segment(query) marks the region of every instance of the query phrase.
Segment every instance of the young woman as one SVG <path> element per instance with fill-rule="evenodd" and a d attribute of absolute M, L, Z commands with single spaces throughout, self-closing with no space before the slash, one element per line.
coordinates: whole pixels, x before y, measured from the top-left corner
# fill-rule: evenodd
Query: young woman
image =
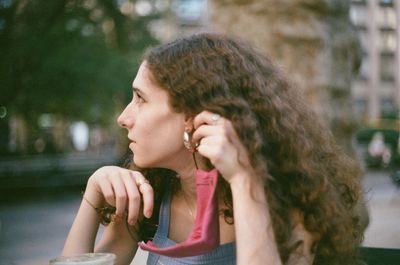
<path fill-rule="evenodd" d="M 89 179 L 83 200 L 64 247 L 63 255 L 91 252 L 112 252 L 117 254 L 117 264 L 129 264 L 136 252 L 138 241 L 152 239 L 161 247 L 171 246 L 186 239 L 194 226 L 196 214 L 196 168 L 208 171 L 215 167 L 219 173 L 217 191 L 219 214 L 220 246 L 202 255 L 179 258 L 150 253 L 148 264 L 355 264 L 357 247 L 363 238 L 355 208 L 361 193 L 358 177 L 358 166 L 337 147 L 330 132 L 322 125 L 295 88 L 269 60 L 238 40 L 216 34 L 199 34 L 154 48 L 147 52 L 133 82 L 133 99 L 118 118 L 119 125 L 127 129 L 133 158 L 129 169 L 112 166 L 100 168 Z M 98 245 L 93 246 L 99 223 L 99 214 L 94 210 L 106 205 L 115 206 L 116 210 Z"/>

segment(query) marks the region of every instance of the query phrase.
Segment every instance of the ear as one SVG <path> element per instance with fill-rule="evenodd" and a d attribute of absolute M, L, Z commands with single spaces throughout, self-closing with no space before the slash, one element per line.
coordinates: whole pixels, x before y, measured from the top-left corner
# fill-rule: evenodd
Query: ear
<path fill-rule="evenodd" d="M 185 119 L 184 123 L 185 127 L 185 131 L 187 132 L 191 132 L 194 128 L 194 119 L 195 118 L 191 117 L 186 116 Z"/>

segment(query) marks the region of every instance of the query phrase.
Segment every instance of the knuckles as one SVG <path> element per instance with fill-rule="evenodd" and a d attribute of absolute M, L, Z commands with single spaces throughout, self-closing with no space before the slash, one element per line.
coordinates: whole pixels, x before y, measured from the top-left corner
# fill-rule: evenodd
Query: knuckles
<path fill-rule="evenodd" d="M 105 195 L 103 192 L 103 195 L 107 202 L 114 202 L 114 198 L 113 194 L 109 193 L 105 193 Z"/>
<path fill-rule="evenodd" d="M 121 201 L 125 201 L 127 198 L 126 194 L 124 193 L 120 193 L 116 195 L 117 200 Z"/>
<path fill-rule="evenodd" d="M 139 202 L 140 200 L 140 196 L 138 195 L 134 195 L 129 198 L 131 202 Z"/>

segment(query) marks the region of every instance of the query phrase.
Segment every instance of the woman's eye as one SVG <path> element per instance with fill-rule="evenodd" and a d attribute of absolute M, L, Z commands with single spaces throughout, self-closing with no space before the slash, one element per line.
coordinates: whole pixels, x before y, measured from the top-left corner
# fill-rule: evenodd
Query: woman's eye
<path fill-rule="evenodd" d="M 133 101 L 136 103 L 140 103 L 144 102 L 144 100 L 140 95 L 140 94 L 135 91 L 133 93 Z"/>

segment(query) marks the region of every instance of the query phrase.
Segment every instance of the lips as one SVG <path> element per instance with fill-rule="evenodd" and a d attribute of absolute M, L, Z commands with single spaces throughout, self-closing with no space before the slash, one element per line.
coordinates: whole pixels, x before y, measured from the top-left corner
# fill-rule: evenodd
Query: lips
<path fill-rule="evenodd" d="M 128 136 L 128 138 L 131 142 L 129 143 L 129 147 L 133 152 L 133 148 L 136 143 L 136 141 L 132 139 L 132 138 Z"/>
<path fill-rule="evenodd" d="M 128 139 L 132 142 L 136 143 L 136 141 L 132 139 L 133 138 L 128 136 Z"/>
<path fill-rule="evenodd" d="M 129 145 L 129 149 L 133 150 L 132 151 L 132 153 L 134 148 L 135 142 L 131 142 Z"/>

